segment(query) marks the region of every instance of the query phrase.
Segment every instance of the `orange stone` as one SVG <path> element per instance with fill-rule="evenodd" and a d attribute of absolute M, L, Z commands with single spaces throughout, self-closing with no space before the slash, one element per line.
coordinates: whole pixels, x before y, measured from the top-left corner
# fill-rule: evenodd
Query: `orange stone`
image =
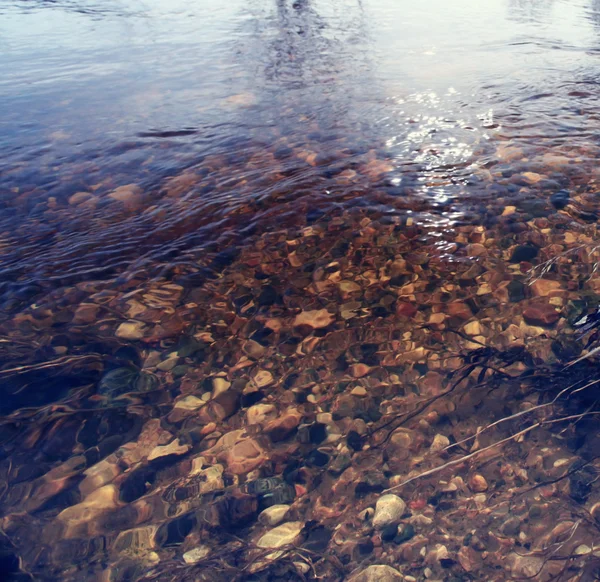
<path fill-rule="evenodd" d="M 447 312 L 450 316 L 460 318 L 458 319 L 466 320 L 470 319 L 473 315 L 471 310 L 467 304 L 460 302 L 452 302 L 447 305 Z"/>

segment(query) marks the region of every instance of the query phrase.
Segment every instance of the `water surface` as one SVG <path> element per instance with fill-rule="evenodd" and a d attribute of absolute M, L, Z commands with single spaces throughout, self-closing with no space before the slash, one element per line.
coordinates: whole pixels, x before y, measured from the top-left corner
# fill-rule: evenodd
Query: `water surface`
<path fill-rule="evenodd" d="M 244 203 L 271 208 L 277 215 L 295 214 L 273 191 L 281 188 L 280 169 L 293 190 L 293 206 L 317 203 L 330 208 L 339 200 L 338 188 L 297 156 L 302 150 L 319 152 L 338 169 L 351 168 L 370 150 L 390 164 L 388 183 L 413 188 L 436 215 L 460 216 L 474 196 L 481 197 L 481 188 L 465 186 L 482 169 L 501 163 L 494 155 L 499 141 L 539 153 L 581 148 L 584 156 L 595 143 L 597 6 L 576 2 L 480 2 L 462 0 L 451 7 L 433 0 L 413 6 L 403 2 L 203 2 L 201 7 L 184 3 L 125 3 L 3 2 L 0 35 L 2 46 L 2 234 L 5 241 L 4 279 L 46 285 L 65 272 L 80 280 L 101 267 L 108 272 L 122 272 L 148 257 L 154 265 L 168 252 L 170 261 L 184 250 L 202 248 L 217 238 L 217 231 L 237 231 L 235 214 Z M 122 213 L 107 196 L 116 187 L 133 183 L 141 186 L 146 196 L 133 216 Z M 168 179 L 188 172 L 197 173 L 203 180 L 174 198 L 163 194 Z M 97 204 L 84 215 L 69 208 L 69 198 L 78 191 L 93 192 Z M 371 204 L 373 193 L 362 190 L 353 203 Z M 156 222 L 147 209 L 157 207 L 166 217 Z M 261 221 L 255 207 L 245 219 Z M 280 150 L 276 168 L 269 152 Z M 298 150 L 286 157 L 286 147 Z"/>

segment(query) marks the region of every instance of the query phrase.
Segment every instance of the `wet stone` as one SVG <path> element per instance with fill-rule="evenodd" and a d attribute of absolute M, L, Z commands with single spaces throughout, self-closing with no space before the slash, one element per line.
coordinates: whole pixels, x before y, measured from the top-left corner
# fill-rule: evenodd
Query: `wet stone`
<path fill-rule="evenodd" d="M 192 549 L 188 551 L 183 554 L 183 559 L 186 564 L 194 564 L 200 561 L 205 558 L 209 555 L 211 551 L 210 547 L 202 545 Z"/>
<path fill-rule="evenodd" d="M 146 325 L 142 322 L 136 321 L 123 322 L 125 323 L 120 324 L 116 331 L 115 335 L 120 338 L 128 340 L 138 340 L 143 338 L 146 329 Z"/>
<path fill-rule="evenodd" d="M 293 502 L 296 493 L 294 487 L 286 483 L 285 485 L 261 496 L 260 499 L 260 507 L 266 507 L 277 504 L 284 504 Z"/>
<path fill-rule="evenodd" d="M 257 546 L 261 548 L 279 548 L 293 543 L 297 541 L 304 526 L 304 522 L 288 522 L 276 527 L 265 534 L 257 541 Z"/>
<path fill-rule="evenodd" d="M 570 200 L 570 196 L 569 192 L 565 190 L 560 191 L 556 192 L 550 196 L 550 201 L 553 206 L 558 210 L 562 210 L 569 204 Z"/>
<path fill-rule="evenodd" d="M 398 532 L 393 541 L 397 544 L 401 544 L 408 541 L 414 537 L 416 532 L 412 524 L 403 524 L 398 527 Z"/>
<path fill-rule="evenodd" d="M 482 552 L 486 550 L 487 549 L 486 545 L 478 536 L 474 535 L 473 535 L 469 541 L 469 542 L 470 543 L 465 545 L 470 545 L 470 547 L 474 550 L 478 552 Z"/>
<path fill-rule="evenodd" d="M 241 406 L 245 408 L 250 407 L 261 401 L 265 397 L 265 393 L 261 390 L 257 390 L 241 395 Z"/>
<path fill-rule="evenodd" d="M 360 451 L 363 446 L 363 440 L 359 433 L 355 431 L 350 431 L 347 436 L 347 443 L 350 448 L 355 451 Z"/>
<path fill-rule="evenodd" d="M 376 504 L 375 513 L 373 520 L 373 524 L 375 528 L 381 529 L 386 526 L 397 524 L 400 520 L 406 508 L 406 504 L 399 496 L 392 494 L 388 494 L 379 498 Z"/>
<path fill-rule="evenodd" d="M 369 471 L 363 474 L 360 481 L 355 485 L 355 496 L 358 498 L 362 498 L 372 493 L 379 493 L 386 488 L 388 481 L 382 473 Z"/>
<path fill-rule="evenodd" d="M 470 476 L 468 483 L 471 490 L 476 493 L 486 492 L 488 488 L 488 484 L 485 478 L 480 474 L 474 474 Z"/>
<path fill-rule="evenodd" d="M 192 513 L 188 514 L 185 514 L 167 523 L 160 527 L 156 534 L 156 541 L 159 546 L 167 547 L 180 545 L 195 526 L 197 521 L 196 516 Z"/>
<path fill-rule="evenodd" d="M 306 311 L 297 315 L 294 321 L 294 326 L 298 327 L 303 326 L 313 329 L 319 329 L 327 327 L 335 320 L 335 317 L 325 309 L 320 310 Z"/>
<path fill-rule="evenodd" d="M 560 314 L 552 304 L 544 302 L 538 302 L 532 303 L 525 308 L 523 312 L 523 317 L 528 324 L 546 327 L 550 326 L 557 322 L 560 317 Z"/>
<path fill-rule="evenodd" d="M 260 513 L 259 518 L 260 523 L 273 527 L 281 523 L 285 518 L 289 511 L 289 505 L 279 504 L 278 505 L 274 505 L 265 509 Z"/>
<path fill-rule="evenodd" d="M 318 450 L 314 450 L 307 456 L 306 461 L 307 465 L 311 466 L 322 467 L 326 466 L 329 461 L 329 456 L 326 454 Z"/>
<path fill-rule="evenodd" d="M 517 578 L 526 578 L 533 579 L 539 576 L 544 565 L 544 558 L 539 556 L 521 555 L 518 553 L 510 553 L 507 562 L 512 575 Z"/>
<path fill-rule="evenodd" d="M 538 279 L 531 284 L 531 290 L 534 297 L 540 297 L 553 296 L 560 293 L 561 289 L 561 284 L 557 281 L 542 279 Z"/>
<path fill-rule="evenodd" d="M 519 206 L 522 211 L 526 213 L 529 217 L 538 218 L 548 216 L 550 213 L 550 211 L 545 200 L 537 198 L 533 198 L 531 199 L 526 199 L 521 201 Z"/>
<path fill-rule="evenodd" d="M 510 263 L 530 262 L 538 256 L 539 250 L 536 246 L 529 244 L 520 245 L 515 248 L 510 258 Z"/>
<path fill-rule="evenodd" d="M 277 303 L 281 302 L 281 298 L 279 294 L 274 287 L 270 286 L 266 286 L 262 288 L 262 289 L 258 298 L 258 305 L 262 307 L 271 306 Z"/>
<path fill-rule="evenodd" d="M 389 542 L 395 539 L 398 533 L 398 525 L 387 525 L 382 528 L 381 533 L 381 537 L 384 542 Z"/>
<path fill-rule="evenodd" d="M 106 373 L 101 380 L 98 386 L 99 393 L 112 398 L 130 392 L 147 392 L 155 389 L 158 385 L 158 379 L 153 375 L 146 372 L 141 372 L 135 369 L 123 367 L 111 371 Z"/>
<path fill-rule="evenodd" d="M 351 459 L 349 455 L 343 454 L 338 454 L 334 459 L 328 467 L 328 471 L 334 475 L 338 475 L 342 473 L 351 465 Z"/>
<path fill-rule="evenodd" d="M 225 456 L 229 471 L 237 475 L 249 472 L 263 464 L 266 460 L 263 450 L 255 440 L 251 439 L 242 439 L 233 445 L 227 452 Z"/>
<path fill-rule="evenodd" d="M 311 424 L 309 431 L 310 442 L 314 444 L 319 444 L 327 438 L 327 427 L 325 424 L 318 422 Z"/>
<path fill-rule="evenodd" d="M 359 542 L 357 546 L 358 552 L 360 557 L 368 556 L 373 552 L 374 548 L 374 544 L 371 539 L 367 539 L 367 540 Z"/>
<path fill-rule="evenodd" d="M 532 505 L 529 510 L 529 518 L 533 520 L 535 520 L 539 519 L 543 516 L 544 512 L 544 510 L 542 506 L 538 505 Z"/>
<path fill-rule="evenodd" d="M 296 431 L 301 419 L 301 415 L 296 410 L 289 410 L 280 417 L 271 421 L 264 427 L 264 431 L 270 438 L 274 442 L 284 441 L 292 436 Z"/>
<path fill-rule="evenodd" d="M 564 362 L 568 362 L 576 359 L 581 354 L 582 346 L 574 340 L 565 339 L 563 340 L 556 340 L 552 342 L 551 349 L 558 359 Z"/>
<path fill-rule="evenodd" d="M 174 378 L 179 378 L 183 376 L 188 372 L 189 366 L 185 365 L 177 365 L 171 370 L 171 374 L 172 374 Z"/>
<path fill-rule="evenodd" d="M 515 517 L 507 519 L 501 526 L 499 531 L 506 536 L 514 536 L 518 535 L 521 527 L 521 523 L 519 519 Z"/>
<path fill-rule="evenodd" d="M 306 539 L 302 545 L 303 548 L 309 551 L 317 553 L 323 553 L 327 548 L 332 536 L 331 530 L 321 524 L 310 528 L 307 535 Z"/>
<path fill-rule="evenodd" d="M 258 513 L 258 505 L 255 497 L 237 493 L 219 497 L 214 506 L 208 508 L 216 510 L 217 519 L 215 525 L 219 525 L 229 531 L 234 531 L 246 527 L 255 521 Z"/>
<path fill-rule="evenodd" d="M 360 572 L 350 577 L 348 582 L 402 582 L 404 578 L 398 570 L 386 565 L 373 565 Z"/>
<path fill-rule="evenodd" d="M 197 356 L 201 354 L 204 350 L 204 343 L 199 341 L 192 337 L 188 336 L 183 336 L 179 342 L 179 346 L 176 354 L 180 357 L 188 357 Z"/>
<path fill-rule="evenodd" d="M 296 493 L 294 487 L 289 484 L 279 477 L 269 477 L 271 478 L 260 479 L 248 482 L 245 487 L 246 491 L 250 494 L 258 497 L 260 509 L 280 505 L 286 505 L 294 501 Z"/>
<path fill-rule="evenodd" d="M 592 484 L 597 478 L 596 472 L 594 468 L 588 465 L 587 465 L 572 474 L 569 479 L 569 494 L 577 503 L 584 504 L 587 500 L 592 490 Z"/>

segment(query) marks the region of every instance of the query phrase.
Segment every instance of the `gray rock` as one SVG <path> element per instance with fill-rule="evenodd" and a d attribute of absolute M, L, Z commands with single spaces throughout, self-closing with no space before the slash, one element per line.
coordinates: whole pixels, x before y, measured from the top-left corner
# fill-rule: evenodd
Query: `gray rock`
<path fill-rule="evenodd" d="M 289 505 L 280 504 L 278 505 L 274 505 L 266 509 L 259 515 L 258 519 L 260 523 L 273 527 L 281 523 L 285 518 L 289 510 Z"/>
<path fill-rule="evenodd" d="M 258 540 L 257 545 L 260 548 L 279 548 L 293 543 L 297 541 L 304 526 L 304 522 L 287 522 L 273 529 L 265 534 Z"/>
<path fill-rule="evenodd" d="M 395 569 L 386 565 L 373 565 L 349 578 L 348 582 L 402 582 L 403 576 Z"/>
<path fill-rule="evenodd" d="M 373 520 L 373 526 L 378 529 L 381 529 L 386 526 L 397 524 L 400 520 L 406 508 L 406 504 L 399 496 L 392 494 L 388 494 L 379 498 L 376 504 L 375 514 Z"/>
<path fill-rule="evenodd" d="M 186 564 L 194 564 L 198 562 L 207 556 L 211 552 L 210 547 L 203 545 L 201 545 L 183 554 L 183 559 Z"/>
<path fill-rule="evenodd" d="M 500 530 L 501 533 L 507 536 L 514 536 L 518 535 L 519 531 L 520 531 L 521 523 L 519 519 L 515 517 L 512 517 L 507 520 L 501 525 Z"/>

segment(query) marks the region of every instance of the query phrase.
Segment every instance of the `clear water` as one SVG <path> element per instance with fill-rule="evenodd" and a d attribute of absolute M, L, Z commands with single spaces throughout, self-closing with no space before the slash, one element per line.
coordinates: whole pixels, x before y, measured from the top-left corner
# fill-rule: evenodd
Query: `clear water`
<path fill-rule="evenodd" d="M 288 406 L 299 406 L 304 424 L 335 409 L 338 395 L 360 384 L 376 390 L 376 380 L 393 387 L 375 397 L 376 405 L 425 390 L 435 369 L 446 380 L 454 368 L 444 368 L 432 354 L 454 354 L 477 347 L 453 333 L 482 324 L 476 340 L 494 348 L 530 345 L 540 359 L 552 358 L 548 343 L 567 330 L 572 308 L 583 296 L 588 307 L 599 303 L 593 269 L 598 209 L 600 3 L 595 0 L 301 0 L 103 1 L 0 0 L 0 412 L 1 531 L 1 552 L 21 556 L 20 568 L 41 580 L 189 579 L 181 554 L 198 542 L 193 532 L 170 546 L 163 530 L 173 517 L 212 506 L 213 499 L 198 498 L 184 507 L 164 493 L 191 472 L 189 464 L 223 435 L 246 425 L 248 400 L 217 421 L 211 441 L 208 417 L 173 418 L 174 403 L 188 396 L 214 398 L 213 381 L 221 373 L 234 388 L 267 369 L 275 379 L 264 388 L 264 403 L 272 403 L 281 417 Z M 143 458 L 119 463 L 113 458 L 156 427 L 152 419 L 161 419 L 166 434 L 149 441 L 162 446 L 174 438 L 189 447 L 170 472 Z M 117 502 L 109 494 L 87 521 L 78 513 L 93 490 L 81 481 L 105 462 L 112 467 Z M 556 296 L 525 290 L 531 268 L 568 251 L 570 260 L 544 274 L 562 288 Z M 279 477 L 287 461 L 270 461 L 253 472 L 235 472 L 217 455 L 208 462 L 226 464 L 224 491 L 258 477 Z M 327 309 L 334 320 L 312 332 L 292 323 L 299 312 Z M 193 336 L 202 344 L 201 357 L 178 356 L 177 373 L 163 363 Z M 147 528 L 148 543 L 133 551 L 118 536 L 135 527 Z M 560 319 L 540 323 L 537 312 L 523 318 L 531 301 L 560 310 Z M 298 372 L 296 392 L 322 385 L 319 398 L 294 400 L 287 379 Z M 142 495 L 124 494 L 134 474 L 150 483 Z M 326 500 L 333 485 L 325 479 L 307 491 Z M 370 436 L 394 409 L 381 407 L 382 418 L 366 417 Z M 253 520 L 233 533 L 246 541 L 259 531 Z M 484 423 L 467 409 L 454 426 Z M 265 455 L 286 456 L 277 442 L 264 441 Z M 551 197 L 566 189 L 571 203 L 559 209 Z M 232 577 L 211 562 L 205 575 Z M 467 305 L 441 319 L 448 303 Z M 114 369 L 135 370 L 115 384 Z M 299 436 L 300 458 L 313 458 Z M 372 466 L 356 452 L 353 467 Z M 343 436 L 356 425 L 343 422 L 336 428 Z M 434 335 L 424 339 L 423 324 L 434 325 Z M 311 511 L 299 509 L 298 520 L 309 520 Z M 219 540 L 231 557 L 230 538 Z M 389 267 L 401 257 L 409 266 Z M 519 261 L 514 249 L 527 246 Z M 344 503 L 341 492 L 329 504 Z M 368 365 L 367 375 L 353 365 Z M 65 515 L 78 526 L 66 527 Z"/>

